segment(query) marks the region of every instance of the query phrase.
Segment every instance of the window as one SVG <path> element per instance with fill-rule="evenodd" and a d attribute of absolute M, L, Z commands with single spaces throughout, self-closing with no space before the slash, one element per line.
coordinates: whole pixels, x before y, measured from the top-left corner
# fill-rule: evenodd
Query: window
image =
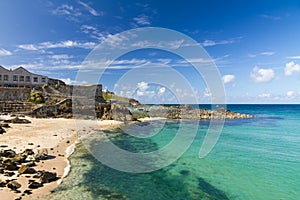
<path fill-rule="evenodd" d="M 2 75 L 0 73 L 0 81 L 2 81 Z"/>
<path fill-rule="evenodd" d="M 8 81 L 8 75 L 4 75 L 4 81 Z"/>
<path fill-rule="evenodd" d="M 20 81 L 24 82 L 24 76 L 20 76 L 19 79 Z"/>
<path fill-rule="evenodd" d="M 33 80 L 33 82 L 38 82 L 38 77 L 34 77 Z"/>
<path fill-rule="evenodd" d="M 42 78 L 41 81 L 41 82 L 45 83 L 46 82 L 46 78 Z"/>
<path fill-rule="evenodd" d="M 18 76 L 17 75 L 13 75 L 13 81 L 18 81 Z"/>
<path fill-rule="evenodd" d="M 26 82 L 30 82 L 30 76 L 26 76 Z"/>

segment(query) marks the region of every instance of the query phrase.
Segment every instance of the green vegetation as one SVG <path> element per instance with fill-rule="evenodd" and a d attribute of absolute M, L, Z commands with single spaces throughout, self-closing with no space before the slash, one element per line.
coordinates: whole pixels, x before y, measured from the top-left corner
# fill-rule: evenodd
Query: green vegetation
<path fill-rule="evenodd" d="M 40 104 L 45 102 L 44 98 L 40 92 L 33 90 L 31 90 L 30 95 L 30 99 L 29 97 L 28 102 L 31 102 L 36 104 Z"/>
<path fill-rule="evenodd" d="M 105 101 L 110 101 L 114 95 L 112 92 L 107 91 L 103 91 L 102 94 L 103 99 L 105 99 Z"/>

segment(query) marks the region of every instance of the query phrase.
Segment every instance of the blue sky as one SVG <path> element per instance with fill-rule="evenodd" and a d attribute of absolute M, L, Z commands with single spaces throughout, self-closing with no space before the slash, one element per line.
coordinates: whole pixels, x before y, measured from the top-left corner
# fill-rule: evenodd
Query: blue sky
<path fill-rule="evenodd" d="M 73 1 L 53 1 L 33 0 L 29 1 L 13 0 L 2 0 L 0 4 L 0 65 L 9 68 L 15 68 L 21 65 L 33 72 L 64 80 L 69 83 L 75 84 L 76 74 L 85 58 L 98 44 L 117 33 L 139 27 L 161 27 L 175 30 L 183 33 L 200 43 L 215 62 L 220 72 L 225 86 L 228 103 L 300 103 L 300 1 L 220 1 L 215 0 L 205 1 L 124 1 L 93 1 L 89 0 Z M 120 77 L 134 67 L 146 63 L 160 63 L 170 65 L 176 64 L 177 70 L 188 79 L 199 98 L 199 103 L 206 102 L 210 99 L 210 93 L 205 85 L 189 67 L 180 66 L 174 55 L 156 50 L 138 51 L 121 57 L 116 65 L 122 66 L 107 70 L 101 82 L 104 88 L 114 90 Z M 141 81 L 137 86 L 135 97 L 145 103 L 157 102 L 163 99 L 168 104 L 168 87 L 153 85 L 145 81 Z M 126 95 L 125 88 L 116 92 Z"/>

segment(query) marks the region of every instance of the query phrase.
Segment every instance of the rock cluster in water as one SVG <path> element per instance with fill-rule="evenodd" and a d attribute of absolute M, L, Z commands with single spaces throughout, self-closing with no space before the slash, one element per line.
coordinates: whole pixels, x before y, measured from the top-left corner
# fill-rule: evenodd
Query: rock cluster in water
<path fill-rule="evenodd" d="M 206 120 L 217 119 L 215 120 L 222 119 L 231 119 L 250 118 L 254 118 L 254 116 L 253 115 L 235 112 L 232 112 L 223 108 L 217 109 L 217 110 L 195 109 L 189 106 L 190 105 L 185 105 L 183 106 L 141 106 L 132 108 L 131 111 L 135 116 L 146 117 L 163 117 L 169 119 L 173 119 L 196 120 Z"/>

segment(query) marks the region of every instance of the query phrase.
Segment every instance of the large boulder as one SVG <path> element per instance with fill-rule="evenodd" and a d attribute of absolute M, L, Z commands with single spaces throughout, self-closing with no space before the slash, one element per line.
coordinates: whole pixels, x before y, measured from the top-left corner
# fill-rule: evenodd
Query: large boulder
<path fill-rule="evenodd" d="M 16 152 L 13 150 L 9 149 L 7 150 L 1 149 L 0 152 L 0 156 L 3 157 L 12 158 L 16 156 Z"/>
<path fill-rule="evenodd" d="M 22 165 L 18 170 L 19 174 L 34 174 L 36 171 L 34 168 L 30 167 L 27 165 Z"/>
<path fill-rule="evenodd" d="M 57 174 L 54 172 L 52 172 L 44 171 L 41 177 L 40 178 L 40 182 L 43 183 L 49 183 L 53 181 L 56 181 L 57 179 Z"/>
<path fill-rule="evenodd" d="M 10 123 L 21 124 L 25 124 L 32 123 L 30 121 L 26 119 L 22 119 L 18 117 L 15 117 L 15 118 L 7 120 L 6 120 L 3 122 Z"/>
<path fill-rule="evenodd" d="M 35 159 L 38 160 L 46 160 L 48 157 L 48 150 L 45 148 L 38 150 L 38 152 L 35 156 Z"/>
<path fill-rule="evenodd" d="M 22 155 L 26 156 L 26 157 L 30 155 L 34 155 L 34 151 L 31 149 L 25 149 L 22 153 Z"/>
<path fill-rule="evenodd" d="M 28 188 L 32 189 L 36 189 L 43 186 L 43 184 L 35 181 L 34 181 L 30 183 L 29 184 Z"/>
<path fill-rule="evenodd" d="M 6 186 L 11 189 L 14 190 L 15 190 L 21 187 L 21 184 L 16 181 L 11 181 L 9 182 L 8 182 Z"/>

